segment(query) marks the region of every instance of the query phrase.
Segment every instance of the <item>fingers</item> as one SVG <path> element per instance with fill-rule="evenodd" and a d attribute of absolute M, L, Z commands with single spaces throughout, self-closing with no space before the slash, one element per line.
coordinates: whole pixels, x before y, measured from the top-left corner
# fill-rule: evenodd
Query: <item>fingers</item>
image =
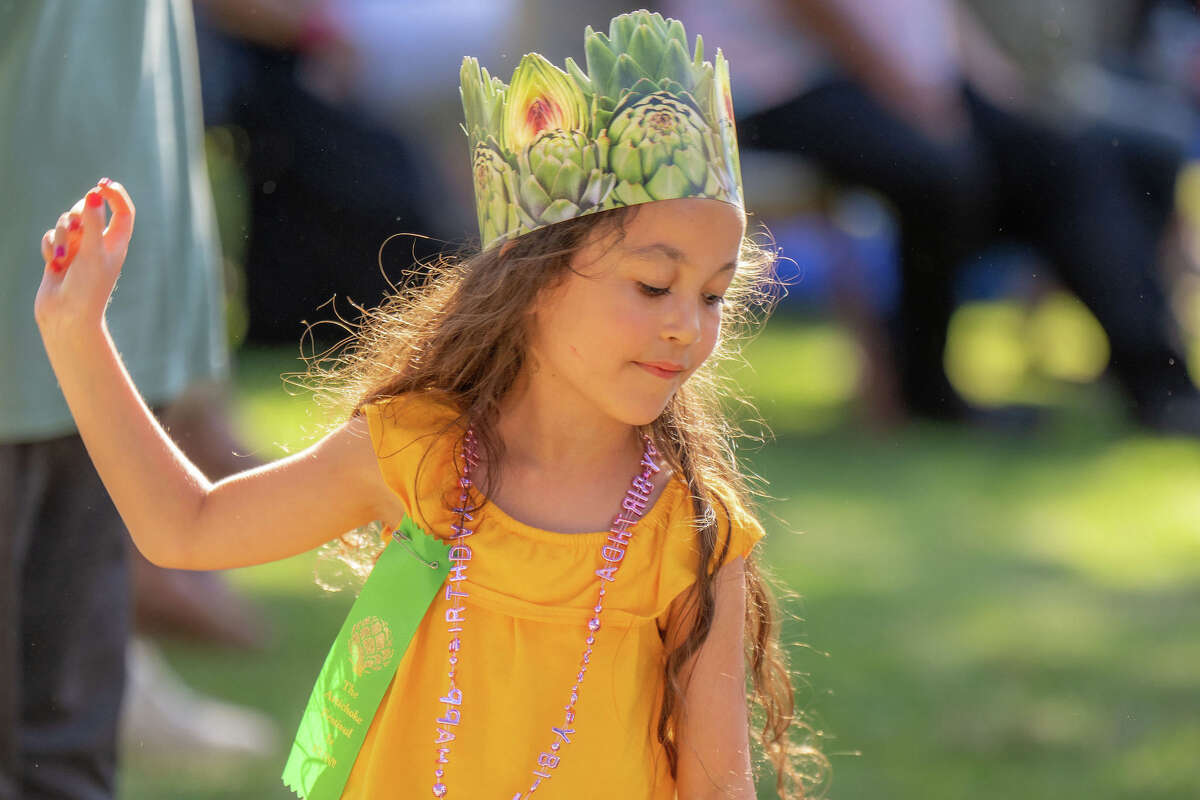
<path fill-rule="evenodd" d="M 48 268 L 57 273 L 66 270 L 82 247 L 96 248 L 102 245 L 111 252 L 124 252 L 128 245 L 136 212 L 132 201 L 122 184 L 104 178 L 66 213 L 60 216 L 54 229 L 44 235 L 42 241 L 42 256 Z M 105 199 L 114 212 L 106 228 Z"/>
<path fill-rule="evenodd" d="M 52 257 L 50 261 L 50 267 L 57 272 L 66 267 L 67 263 L 66 259 L 69 233 L 68 229 L 69 223 L 68 214 L 64 214 L 59 217 L 52 236 Z"/>
<path fill-rule="evenodd" d="M 94 188 L 88 191 L 84 199 L 84 206 L 81 212 L 81 218 L 83 225 L 81 246 L 93 250 L 98 249 L 102 243 L 102 232 L 105 226 L 105 214 L 103 204 L 103 198 L 98 188 Z"/>
<path fill-rule="evenodd" d="M 136 212 L 134 205 L 125 188 L 118 182 L 105 178 L 98 183 L 98 190 L 112 210 L 112 218 L 104 234 L 105 245 L 111 250 L 125 248 L 132 234 Z"/>

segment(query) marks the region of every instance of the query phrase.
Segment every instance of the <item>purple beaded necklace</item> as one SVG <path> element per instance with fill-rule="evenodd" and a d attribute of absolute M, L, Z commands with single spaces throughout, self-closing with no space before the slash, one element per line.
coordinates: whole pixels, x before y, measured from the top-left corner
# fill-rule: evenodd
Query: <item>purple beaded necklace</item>
<path fill-rule="evenodd" d="M 659 454 L 649 437 L 643 434 L 644 450 L 640 464 L 641 470 L 632 480 L 600 553 L 605 565 L 595 570 L 598 586 L 598 598 L 586 627 L 585 649 L 575 683 L 571 688 L 563 723 L 551 728 L 552 741 L 548 751 L 539 752 L 532 784 L 527 791 L 514 794 L 512 800 L 521 800 L 532 795 L 541 784 L 551 778 L 560 762 L 562 744 L 570 744 L 574 729 L 579 688 L 584 680 L 603 609 L 604 583 L 613 581 L 633 534 L 632 527 L 646 511 L 653 488 L 652 478 L 660 469 L 653 459 Z M 459 521 L 451 525 L 452 535 L 447 539 L 452 542 L 448 555 L 451 567 L 445 588 L 445 598 L 452 603 L 445 613 L 448 637 L 449 690 L 439 701 L 444 704 L 444 713 L 436 719 L 436 755 L 432 793 L 435 798 L 447 797 L 443 765 L 449 763 L 450 745 L 457 737 L 453 731 L 462 721 L 463 692 L 457 685 L 455 679 L 465 621 L 465 609 L 461 599 L 469 596 L 464 587 L 473 549 L 462 540 L 475 532 L 465 526 L 473 520 L 474 507 L 468 507 L 471 469 L 479 464 L 473 427 L 467 429 L 462 446 L 463 475 L 459 479 L 459 505 L 453 509 Z"/>

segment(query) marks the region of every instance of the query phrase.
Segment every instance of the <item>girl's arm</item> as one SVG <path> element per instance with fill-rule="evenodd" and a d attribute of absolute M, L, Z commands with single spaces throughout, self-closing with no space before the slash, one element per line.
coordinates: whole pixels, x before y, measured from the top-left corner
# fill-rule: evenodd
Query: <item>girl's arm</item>
<path fill-rule="evenodd" d="M 709 636 L 685 666 L 682 676 L 686 691 L 678 741 L 677 793 L 680 800 L 755 800 L 755 791 L 751 769 L 744 659 L 745 593 L 744 559 L 740 556 L 721 567 L 714 576 L 715 612 Z M 694 623 L 695 605 L 688 602 L 691 592 L 685 592 L 673 605 L 668 620 L 666 646 L 671 649 L 679 645 Z"/>
<path fill-rule="evenodd" d="M 140 397 L 116 351 L 104 321 L 104 310 L 127 250 L 136 210 L 120 184 L 103 182 L 69 212 L 42 241 L 46 267 L 35 303 L 35 314 L 49 358 L 91 459 L 139 549 L 151 561 L 162 566 L 187 569 L 217 569 L 262 563 L 302 552 L 374 519 L 391 519 L 401 508 L 379 472 L 364 418 L 356 417 L 302 453 L 212 484 L 170 440 Z M 113 219 L 105 230 L 104 199 L 113 207 Z M 72 239 L 73 258 L 54 257 Z"/>

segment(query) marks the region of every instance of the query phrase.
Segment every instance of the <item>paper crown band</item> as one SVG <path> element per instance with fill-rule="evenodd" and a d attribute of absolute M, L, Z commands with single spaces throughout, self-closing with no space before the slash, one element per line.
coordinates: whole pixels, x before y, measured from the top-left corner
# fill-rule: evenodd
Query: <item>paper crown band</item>
<path fill-rule="evenodd" d="M 704 196 L 744 208 L 728 64 L 719 48 L 712 63 L 704 59 L 703 40 L 698 35 L 691 56 L 683 23 L 642 10 L 613 17 L 608 36 L 588 26 L 585 33 L 586 73 L 567 57 L 565 73 L 538 53 L 523 55 L 508 86 L 469 57 L 463 58 L 460 87 L 470 148 L 477 214 L 483 248 L 545 226 L 599 211 L 659 200 Z"/>

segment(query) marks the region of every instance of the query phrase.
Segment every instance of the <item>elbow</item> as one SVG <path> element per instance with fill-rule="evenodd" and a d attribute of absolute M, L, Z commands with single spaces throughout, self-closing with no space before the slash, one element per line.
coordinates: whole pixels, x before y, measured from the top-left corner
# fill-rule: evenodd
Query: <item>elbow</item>
<path fill-rule="evenodd" d="M 171 552 L 165 543 L 161 542 L 153 545 L 141 542 L 131 535 L 135 546 L 142 556 L 150 563 L 156 567 L 167 569 L 187 569 L 179 563 L 179 553 Z"/>

